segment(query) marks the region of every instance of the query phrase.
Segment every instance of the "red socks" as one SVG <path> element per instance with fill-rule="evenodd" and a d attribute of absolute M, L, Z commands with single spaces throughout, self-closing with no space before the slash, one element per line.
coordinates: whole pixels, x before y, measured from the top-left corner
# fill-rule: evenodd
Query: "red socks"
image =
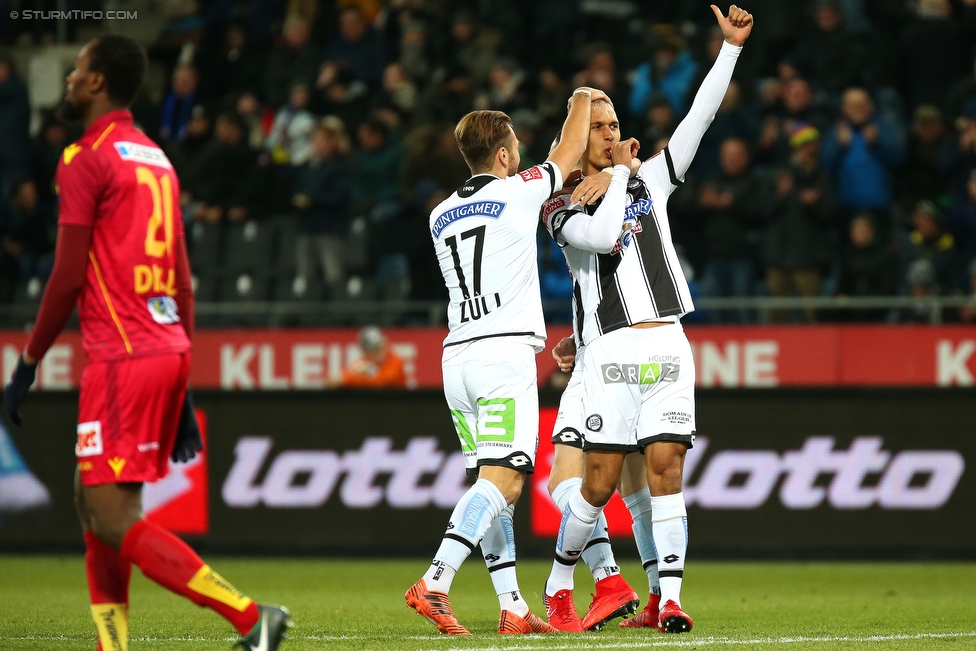
<path fill-rule="evenodd" d="M 171 591 L 189 599 L 198 605 L 209 607 L 225 618 L 243 635 L 247 634 L 258 621 L 258 606 L 210 568 L 185 542 L 166 530 L 145 520 L 140 520 L 128 531 L 123 540 L 120 554 L 121 558 L 138 566 L 145 576 Z"/>
<path fill-rule="evenodd" d="M 98 634 L 98 651 L 127 651 L 128 630 L 127 626 L 128 592 L 132 564 L 120 557 L 119 553 L 98 539 L 93 532 L 83 532 L 86 549 L 85 559 L 90 596 L 92 616 L 95 622 Z"/>

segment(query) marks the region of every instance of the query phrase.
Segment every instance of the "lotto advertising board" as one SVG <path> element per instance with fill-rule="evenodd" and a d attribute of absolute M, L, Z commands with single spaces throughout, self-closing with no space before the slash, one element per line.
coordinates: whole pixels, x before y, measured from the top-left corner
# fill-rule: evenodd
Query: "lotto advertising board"
<path fill-rule="evenodd" d="M 936 387 L 973 386 L 976 381 L 976 335 L 970 326 L 822 326 L 794 327 L 732 327 L 688 326 L 686 330 L 696 356 L 699 386 L 707 388 L 832 387 Z M 250 329 L 246 330 L 198 330 L 194 340 L 194 362 L 190 382 L 195 388 L 250 391 L 317 390 L 327 386 L 360 353 L 354 329 L 303 329 L 287 330 Z M 436 328 L 395 328 L 385 331 L 394 352 L 403 358 L 408 388 L 437 389 L 442 385 L 440 359 L 445 330 Z M 77 388 L 85 358 L 79 336 L 75 331 L 63 334 L 40 365 L 37 385 L 40 390 L 69 390 Z M 23 332 L 0 330 L 0 367 L 8 378 L 27 339 Z M 547 353 L 538 357 L 540 385 L 556 370 L 555 363 Z M 566 326 L 549 328 L 549 346 L 571 332 Z"/>
<path fill-rule="evenodd" d="M 976 414 L 971 393 L 959 389 L 927 390 L 846 390 L 700 391 L 697 418 L 699 437 L 687 457 L 685 494 L 688 501 L 691 555 L 701 557 L 976 557 L 976 521 L 971 515 L 976 496 Z M 147 505 L 170 524 L 187 525 L 188 504 L 205 500 L 203 527 L 183 534 L 206 550 L 231 552 L 398 555 L 429 556 L 436 548 L 455 502 L 468 486 L 454 428 L 440 392 L 355 393 L 199 392 L 196 404 L 206 414 L 207 456 L 194 467 L 180 469 L 158 485 L 147 488 Z M 23 410 L 30 426 L 24 430 L 7 427 L 0 448 L 0 550 L 78 549 L 80 540 L 70 497 L 74 462 L 75 395 L 69 392 L 36 393 Z M 553 453 L 549 440 L 557 396 L 545 396 L 536 474 L 530 478 L 515 516 L 519 545 L 524 555 L 549 556 L 560 517 L 544 488 Z M 608 508 L 611 530 L 623 553 L 633 553 L 628 514 L 616 497 Z M 35 491 L 25 494 L 26 476 L 34 478 Z M 18 482 L 3 482 L 16 474 Z"/>

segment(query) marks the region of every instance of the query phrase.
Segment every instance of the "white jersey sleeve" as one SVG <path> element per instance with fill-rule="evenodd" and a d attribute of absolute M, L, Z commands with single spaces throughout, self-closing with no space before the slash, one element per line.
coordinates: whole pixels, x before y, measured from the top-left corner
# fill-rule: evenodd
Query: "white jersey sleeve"
<path fill-rule="evenodd" d="M 685 175 L 695 155 L 704 134 L 714 117 L 726 94 L 741 47 L 724 42 L 718 57 L 699 88 L 689 112 L 676 128 L 666 148 L 643 163 L 637 175 L 651 187 L 664 188 L 669 193 L 684 182 Z"/>

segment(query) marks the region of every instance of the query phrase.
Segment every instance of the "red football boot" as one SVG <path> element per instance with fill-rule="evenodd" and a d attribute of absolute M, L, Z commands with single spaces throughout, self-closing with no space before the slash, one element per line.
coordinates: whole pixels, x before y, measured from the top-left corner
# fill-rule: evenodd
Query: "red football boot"
<path fill-rule="evenodd" d="M 436 626 L 441 633 L 452 635 L 471 635 L 471 633 L 459 623 L 454 614 L 447 594 L 442 592 L 428 591 L 426 584 L 423 577 L 407 591 L 405 598 L 408 606 Z"/>
<path fill-rule="evenodd" d="M 546 595 L 543 590 L 543 599 L 547 614 L 548 623 L 558 630 L 565 632 L 582 632 L 583 628 L 578 614 L 575 607 L 571 590 L 566 589 L 558 591 L 554 596 Z"/>
<path fill-rule="evenodd" d="M 544 633 L 557 633 L 560 631 L 529 611 L 523 618 L 510 611 L 506 610 L 501 612 L 498 629 L 498 634 L 521 634 Z"/>
<path fill-rule="evenodd" d="M 621 621 L 619 627 L 626 628 L 648 628 L 659 629 L 659 617 L 660 595 L 651 593 L 644 609 L 635 617 Z"/>
<path fill-rule="evenodd" d="M 665 633 L 683 633 L 688 632 L 692 629 L 693 623 L 691 618 L 686 613 L 682 611 L 679 605 L 674 600 L 668 600 L 660 610 L 658 631 Z"/>
<path fill-rule="evenodd" d="M 637 612 L 639 605 L 639 599 L 637 594 L 626 582 L 621 575 L 617 574 L 596 582 L 596 592 L 586 614 L 582 619 L 581 624 L 584 630 L 591 630 L 600 631 L 606 623 L 615 618 L 628 616 Z"/>

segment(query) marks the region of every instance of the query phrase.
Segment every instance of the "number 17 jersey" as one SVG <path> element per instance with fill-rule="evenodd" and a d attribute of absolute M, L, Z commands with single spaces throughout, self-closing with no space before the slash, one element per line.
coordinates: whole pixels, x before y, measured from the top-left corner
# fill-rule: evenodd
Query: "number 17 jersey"
<path fill-rule="evenodd" d="M 104 361 L 131 357 L 182 352 L 191 348 L 176 308 L 176 244 L 184 234 L 176 173 L 159 147 L 134 125 L 131 113 L 125 109 L 107 113 L 93 122 L 80 139 L 65 149 L 56 172 L 59 201 L 59 226 L 85 226 L 93 229 L 86 275 L 77 306 L 86 358 Z"/>
<path fill-rule="evenodd" d="M 450 296 L 448 311 L 449 333 L 444 343 L 445 348 L 492 337 L 507 337 L 530 344 L 538 352 L 544 347 L 546 336 L 541 300 L 537 263 L 537 228 L 539 209 L 552 193 L 561 188 L 562 175 L 554 163 L 549 161 L 504 179 L 488 174 L 476 175 L 434 209 L 430 216 L 429 226 L 441 271 Z"/>

